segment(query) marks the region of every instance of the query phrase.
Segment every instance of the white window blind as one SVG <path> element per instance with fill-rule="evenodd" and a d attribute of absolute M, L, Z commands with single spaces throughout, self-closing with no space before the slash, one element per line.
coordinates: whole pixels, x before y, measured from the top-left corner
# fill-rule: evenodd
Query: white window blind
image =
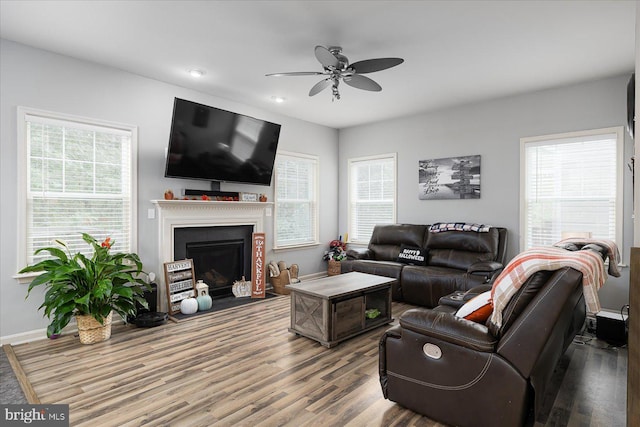
<path fill-rule="evenodd" d="M 396 222 L 396 153 L 379 156 L 353 159 L 349 159 L 349 242 L 364 244 L 369 243 L 375 224 L 390 224 Z"/>
<path fill-rule="evenodd" d="M 75 120 L 49 113 L 45 114 L 19 113 L 23 128 L 26 159 L 18 159 L 26 164 L 23 184 L 26 189 L 25 205 L 24 244 L 24 265 L 31 264 L 40 260 L 49 254 L 43 253 L 34 258 L 33 252 L 39 248 L 52 245 L 54 239 L 64 240 L 73 252 L 79 251 L 91 255 L 93 250 L 82 240 L 81 232 L 87 233 L 99 240 L 109 237 L 115 242 L 113 252 L 130 252 L 135 250 L 132 238 L 134 178 L 132 172 L 134 149 L 135 128 L 112 127 L 103 123 Z"/>
<path fill-rule="evenodd" d="M 275 247 L 279 248 L 312 244 L 318 244 L 318 205 L 317 201 L 318 157 L 294 153 L 279 153 L 275 165 Z"/>
<path fill-rule="evenodd" d="M 562 239 L 564 234 L 581 233 L 596 238 L 611 239 L 621 246 L 622 220 L 622 128 L 605 129 L 544 137 L 521 139 L 522 183 L 523 187 L 521 217 L 523 241 L 523 250 L 536 246 L 549 246 Z"/>

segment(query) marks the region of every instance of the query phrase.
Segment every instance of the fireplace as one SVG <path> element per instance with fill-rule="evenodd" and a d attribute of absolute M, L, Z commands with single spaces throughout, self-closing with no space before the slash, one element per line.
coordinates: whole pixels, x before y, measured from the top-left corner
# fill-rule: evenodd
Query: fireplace
<path fill-rule="evenodd" d="M 209 286 L 209 295 L 214 297 L 232 296 L 232 286 L 234 281 L 239 280 L 243 277 L 251 278 L 251 239 L 253 231 L 253 226 L 246 225 L 231 226 L 187 227 L 174 229 L 174 259 L 193 259 L 196 280 L 201 280 Z"/>
<path fill-rule="evenodd" d="M 153 200 L 152 202 L 156 207 L 158 226 L 158 266 L 161 272 L 164 263 L 186 258 L 186 245 L 183 253 L 176 253 L 175 236 L 175 230 L 190 229 L 246 226 L 253 232 L 264 232 L 264 216 L 271 216 L 272 202 L 237 202 L 186 200 Z M 163 275 L 158 275 L 159 284 L 158 289 L 159 293 L 160 311 L 167 311 L 167 301 L 166 288 Z M 251 243 L 245 243 L 243 264 L 251 261 Z M 203 241 L 197 241 L 192 250 L 200 256 L 199 252 L 208 240 Z M 250 267 L 243 269 L 247 280 L 251 280 Z M 219 259 L 220 254 L 211 256 Z M 234 238 L 224 239 L 233 241 L 238 239 Z M 222 243 L 223 248 L 228 243 Z M 249 249 L 249 255 L 245 252 Z"/>

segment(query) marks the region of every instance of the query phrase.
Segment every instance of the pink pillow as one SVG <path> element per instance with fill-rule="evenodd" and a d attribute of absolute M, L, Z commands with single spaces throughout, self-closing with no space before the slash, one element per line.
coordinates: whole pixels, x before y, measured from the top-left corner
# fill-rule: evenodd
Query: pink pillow
<path fill-rule="evenodd" d="M 493 307 L 491 297 L 491 291 L 487 291 L 478 295 L 467 302 L 456 312 L 455 316 L 480 323 L 485 323 L 493 311 Z"/>

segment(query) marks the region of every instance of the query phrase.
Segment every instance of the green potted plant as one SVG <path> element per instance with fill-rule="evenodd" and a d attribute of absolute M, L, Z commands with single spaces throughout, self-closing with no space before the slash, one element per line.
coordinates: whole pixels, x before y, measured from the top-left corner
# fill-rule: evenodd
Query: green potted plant
<path fill-rule="evenodd" d="M 47 247 L 38 249 L 35 253 L 48 252 L 51 257 L 23 269 L 19 273 L 41 272 L 29 285 L 27 298 L 34 287 L 42 285 L 46 287 L 45 299 L 39 309 L 44 308 L 44 313 L 51 321 L 47 329 L 47 337 L 59 334 L 75 315 L 81 342 L 87 344 L 107 340 L 111 334 L 111 319 L 113 310 L 125 319 L 136 315 L 136 302 L 148 309 L 148 305 L 143 296 L 144 290 L 150 286 L 140 277 L 142 270 L 142 263 L 136 253 L 110 253 L 113 242 L 108 238 L 100 243 L 90 235 L 83 232 L 82 239 L 93 247 L 93 255 L 89 258 L 80 252 L 73 254 L 64 242 L 56 240 L 58 247 Z"/>

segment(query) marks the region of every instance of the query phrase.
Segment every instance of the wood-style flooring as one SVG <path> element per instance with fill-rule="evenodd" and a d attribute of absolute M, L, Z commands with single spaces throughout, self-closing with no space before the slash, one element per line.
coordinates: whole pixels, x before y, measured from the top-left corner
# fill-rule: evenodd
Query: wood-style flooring
<path fill-rule="evenodd" d="M 290 298 L 285 296 L 148 329 L 125 325 L 114 326 L 111 340 L 93 345 L 81 345 L 77 337 L 69 336 L 13 346 L 14 352 L 41 403 L 64 403 L 70 405 L 70 422 L 72 426 L 332 426 L 435 426 L 440 425 L 383 398 L 378 380 L 378 341 L 385 327 L 371 331 L 328 349 L 311 340 L 288 333 Z M 572 344 L 553 379 L 556 390 L 547 396 L 546 413 L 537 425 L 625 426 L 626 349 L 599 348 L 595 346 Z M 410 306 L 394 302 L 392 315 L 396 318 Z"/>

